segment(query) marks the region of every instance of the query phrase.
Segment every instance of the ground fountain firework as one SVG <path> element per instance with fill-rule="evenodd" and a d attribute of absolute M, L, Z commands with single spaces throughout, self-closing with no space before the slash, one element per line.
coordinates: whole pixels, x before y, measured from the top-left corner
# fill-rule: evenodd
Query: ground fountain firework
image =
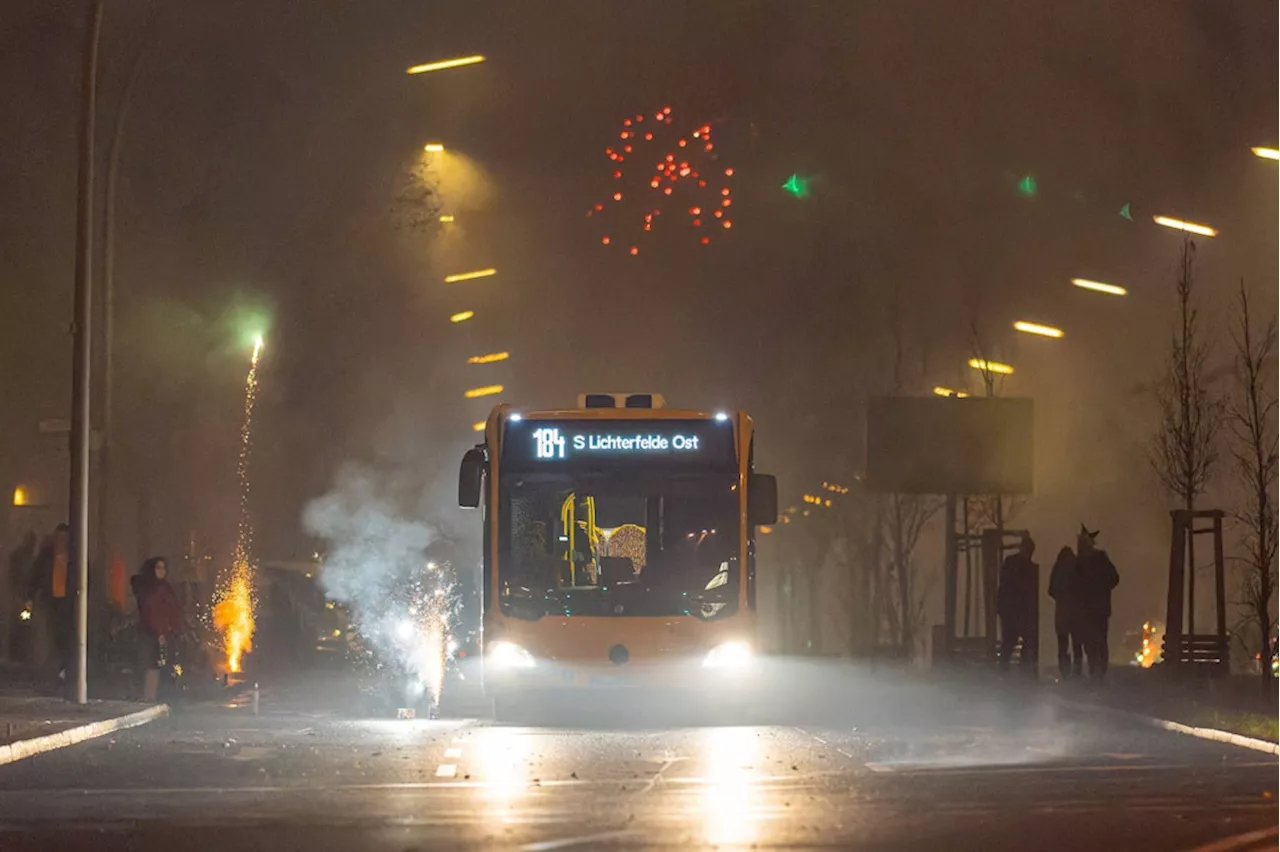
<path fill-rule="evenodd" d="M 237 538 L 231 568 L 220 584 L 213 609 L 213 625 L 221 634 L 227 669 L 234 673 L 242 671 L 244 655 L 251 651 L 255 624 L 256 598 L 252 557 L 253 530 L 249 509 L 250 480 L 249 471 L 253 415 L 256 402 L 258 367 L 264 341 L 259 337 L 255 344 L 245 385 L 244 414 L 241 429 L 241 444 L 237 467 L 239 491 L 239 514 Z"/>

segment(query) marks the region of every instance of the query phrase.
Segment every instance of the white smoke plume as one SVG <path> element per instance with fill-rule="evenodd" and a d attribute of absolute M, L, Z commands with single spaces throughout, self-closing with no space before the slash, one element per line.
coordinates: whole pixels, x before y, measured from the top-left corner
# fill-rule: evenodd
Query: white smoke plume
<path fill-rule="evenodd" d="M 437 531 L 420 520 L 406 518 L 379 486 L 386 478 L 354 465 L 340 470 L 335 486 L 328 494 L 309 503 L 302 514 L 307 532 L 325 541 L 325 557 L 319 579 L 327 597 L 348 607 L 364 641 L 369 643 L 382 663 L 393 665 L 410 680 L 405 689 L 413 700 L 429 689 L 433 702 L 438 700 L 444 672 L 444 651 L 448 626 L 449 577 L 442 575 L 431 578 L 426 570 L 426 549 L 437 537 Z"/>

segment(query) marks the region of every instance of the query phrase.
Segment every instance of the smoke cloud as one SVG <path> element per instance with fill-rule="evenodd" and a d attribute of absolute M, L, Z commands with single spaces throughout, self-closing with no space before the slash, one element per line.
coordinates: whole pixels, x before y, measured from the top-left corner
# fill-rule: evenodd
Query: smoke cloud
<path fill-rule="evenodd" d="M 433 702 L 438 701 L 444 673 L 451 583 L 443 568 L 428 572 L 425 551 L 438 538 L 438 531 L 421 521 L 406 518 L 379 486 L 387 479 L 359 466 L 349 465 L 340 470 L 333 490 L 306 505 L 302 519 L 308 532 L 325 542 L 325 558 L 319 579 L 327 597 L 348 606 L 363 641 L 369 645 L 379 664 L 406 676 L 405 697 L 412 702 L 429 689 Z"/>

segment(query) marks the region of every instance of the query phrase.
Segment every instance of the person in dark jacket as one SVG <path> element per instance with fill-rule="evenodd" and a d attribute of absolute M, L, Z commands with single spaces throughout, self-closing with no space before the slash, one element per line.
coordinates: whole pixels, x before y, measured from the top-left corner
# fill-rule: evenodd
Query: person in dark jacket
<path fill-rule="evenodd" d="M 184 617 L 180 601 L 173 587 L 167 580 L 167 563 L 162 557 L 152 557 L 144 563 L 139 573 L 130 579 L 137 604 L 139 639 L 139 662 L 144 674 L 142 701 L 156 702 L 158 691 L 160 670 L 166 666 L 184 629 Z"/>
<path fill-rule="evenodd" d="M 1119 583 L 1118 572 L 1106 553 L 1096 547 L 1096 538 L 1099 531 L 1090 531 L 1082 524 L 1078 540 L 1077 566 L 1079 586 L 1079 619 L 1085 651 L 1088 659 L 1090 678 L 1103 678 L 1107 672 L 1109 657 L 1108 635 L 1112 591 Z"/>
<path fill-rule="evenodd" d="M 33 564 L 27 598 L 27 608 L 40 607 L 47 618 L 54 645 L 59 681 L 65 685 L 72 676 L 76 639 L 76 578 L 72 569 L 69 527 L 64 522 L 56 527 L 52 536 L 45 540 Z"/>
<path fill-rule="evenodd" d="M 997 610 L 1001 623 L 1001 648 L 1000 665 L 1002 670 L 1007 670 L 1014 650 L 1021 641 L 1022 647 L 1020 667 L 1025 675 L 1034 676 L 1038 665 L 1038 637 L 1036 631 L 1038 565 L 1032 559 L 1036 545 L 1029 535 L 1023 535 L 1018 551 L 1005 559 L 1000 572 L 997 602 Z"/>
<path fill-rule="evenodd" d="M 1079 580 L 1076 553 L 1068 546 L 1064 546 L 1059 553 L 1052 568 L 1048 593 L 1055 602 L 1054 626 L 1057 639 L 1059 669 L 1061 678 L 1078 677 L 1082 674 L 1084 660 L 1083 633 L 1079 624 Z"/>

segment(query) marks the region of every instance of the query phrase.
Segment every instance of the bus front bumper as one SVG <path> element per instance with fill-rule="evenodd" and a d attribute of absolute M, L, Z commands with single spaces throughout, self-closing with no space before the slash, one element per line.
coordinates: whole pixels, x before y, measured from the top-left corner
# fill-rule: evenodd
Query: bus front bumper
<path fill-rule="evenodd" d="M 698 660 L 658 664 L 635 664 L 612 666 L 589 665 L 555 661 L 541 661 L 526 667 L 498 667 L 486 663 L 483 678 L 485 693 L 492 696 L 522 693 L 547 693 L 593 691 L 675 691 L 695 693 L 744 692 L 760 683 L 760 668 L 754 663 L 722 669 L 710 668 Z"/>

